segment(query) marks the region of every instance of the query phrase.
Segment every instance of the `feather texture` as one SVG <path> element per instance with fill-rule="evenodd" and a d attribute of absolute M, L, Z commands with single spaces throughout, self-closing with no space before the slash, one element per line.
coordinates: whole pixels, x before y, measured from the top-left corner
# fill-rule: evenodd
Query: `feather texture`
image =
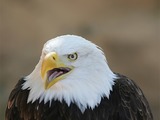
<path fill-rule="evenodd" d="M 31 102 L 27 103 L 28 96 L 30 90 L 28 89 L 22 90 L 22 86 L 26 81 L 22 78 L 17 84 L 11 93 L 8 101 L 8 105 L 6 111 L 5 119 L 8 120 L 54 120 L 52 119 L 59 120 L 153 120 L 152 114 L 148 103 L 141 90 L 133 81 L 122 75 L 118 74 L 116 74 L 117 76 L 117 80 L 116 78 L 115 83 L 111 92 L 109 98 L 105 97 L 102 98 L 100 103 L 93 109 L 89 108 L 89 107 L 83 112 L 81 112 L 81 111 L 77 105 L 73 102 L 68 106 L 68 105 L 64 100 L 60 101 L 56 100 L 53 99 L 50 106 L 50 102 L 45 103 L 43 99 L 40 103 L 38 99 L 33 102 L 34 103 Z"/>

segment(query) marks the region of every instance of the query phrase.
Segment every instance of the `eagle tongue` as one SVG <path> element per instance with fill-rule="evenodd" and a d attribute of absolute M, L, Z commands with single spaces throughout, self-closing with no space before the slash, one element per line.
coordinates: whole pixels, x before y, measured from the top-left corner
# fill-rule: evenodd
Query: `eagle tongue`
<path fill-rule="evenodd" d="M 54 71 L 49 77 L 48 79 L 50 83 L 50 81 L 51 81 L 62 74 L 63 74 L 63 71 Z"/>

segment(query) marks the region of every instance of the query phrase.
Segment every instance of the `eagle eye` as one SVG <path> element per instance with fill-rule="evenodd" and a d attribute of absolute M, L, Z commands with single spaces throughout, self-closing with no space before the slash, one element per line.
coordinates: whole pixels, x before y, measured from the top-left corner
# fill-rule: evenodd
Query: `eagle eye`
<path fill-rule="evenodd" d="M 69 60 L 73 60 L 72 61 L 77 59 L 78 58 L 78 54 L 76 53 L 72 53 L 74 54 L 69 54 L 68 57 Z"/>

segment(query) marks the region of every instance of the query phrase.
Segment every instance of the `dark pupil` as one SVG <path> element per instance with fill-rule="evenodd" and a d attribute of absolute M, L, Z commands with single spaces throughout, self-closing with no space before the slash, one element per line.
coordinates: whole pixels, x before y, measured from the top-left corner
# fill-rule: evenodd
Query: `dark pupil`
<path fill-rule="evenodd" d="M 74 58 L 74 55 L 71 55 L 71 58 Z"/>

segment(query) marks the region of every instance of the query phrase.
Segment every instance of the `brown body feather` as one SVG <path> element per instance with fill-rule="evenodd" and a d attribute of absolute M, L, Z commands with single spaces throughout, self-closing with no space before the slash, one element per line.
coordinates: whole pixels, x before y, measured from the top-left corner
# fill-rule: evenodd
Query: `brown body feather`
<path fill-rule="evenodd" d="M 103 98 L 102 99 L 100 104 L 92 110 L 91 108 L 87 108 L 83 114 L 80 109 L 73 103 L 69 106 L 64 102 L 65 101 L 61 102 L 53 100 L 51 104 L 48 102 L 45 104 L 43 100 L 40 104 L 38 99 L 35 102 L 31 103 L 27 103 L 28 96 L 30 91 L 29 89 L 23 90 L 22 91 L 22 86 L 25 81 L 24 80 L 24 79 L 19 80 L 19 81 L 11 93 L 8 101 L 8 105 L 6 111 L 5 119 L 8 120 L 153 120 L 152 114 L 147 101 L 142 92 L 140 88 L 131 80 L 130 80 L 126 77 L 119 74 L 117 74 L 118 78 L 118 79 L 115 80 L 115 85 L 114 83 L 113 89 L 110 94 L 109 99 L 105 97 Z"/>

